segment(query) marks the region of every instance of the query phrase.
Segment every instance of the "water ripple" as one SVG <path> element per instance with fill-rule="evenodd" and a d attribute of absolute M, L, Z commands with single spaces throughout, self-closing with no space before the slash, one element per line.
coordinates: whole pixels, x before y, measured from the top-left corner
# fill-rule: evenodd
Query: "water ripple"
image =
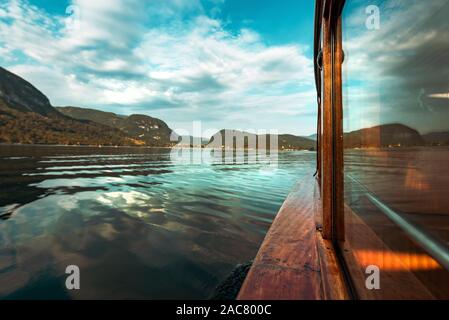
<path fill-rule="evenodd" d="M 64 298 L 68 294 L 55 288 L 49 292 L 47 288 L 65 274 L 64 264 L 78 264 L 83 271 L 84 293 L 73 293 L 72 298 L 206 298 L 213 288 L 236 264 L 252 259 L 256 253 L 272 220 L 295 182 L 304 175 L 313 173 L 314 154 L 306 152 L 286 152 L 280 154 L 277 168 L 258 163 L 252 164 L 219 163 L 187 164 L 170 160 L 170 150 L 119 148 L 51 148 L 45 147 L 23 148 L 0 148 L 0 188 L 4 191 L 0 195 L 0 279 L 25 279 L 21 281 L 12 281 L 0 287 L 0 297 L 22 297 L 32 292 L 42 292 L 56 298 Z M 117 278 L 121 279 L 120 290 L 115 282 Z"/>

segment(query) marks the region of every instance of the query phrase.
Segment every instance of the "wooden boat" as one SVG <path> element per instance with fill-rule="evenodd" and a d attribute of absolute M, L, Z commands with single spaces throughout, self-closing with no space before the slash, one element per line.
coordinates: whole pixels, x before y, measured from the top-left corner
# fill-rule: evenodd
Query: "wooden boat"
<path fill-rule="evenodd" d="M 446 198 L 448 177 L 448 147 L 430 150 L 423 148 L 390 150 L 392 145 L 384 146 L 386 127 L 368 131 L 368 138 L 374 141 L 374 148 L 362 150 L 344 151 L 343 72 L 345 56 L 343 46 L 344 18 L 342 12 L 349 1 L 339 0 L 316 0 L 314 54 L 318 109 L 317 174 L 299 182 L 284 203 L 265 239 L 237 298 L 244 300 L 257 300 L 392 299 L 449 299 L 449 252 L 447 244 L 449 208 Z M 364 166 L 372 171 L 358 171 L 359 178 L 355 179 L 343 171 L 350 166 L 345 158 L 356 155 L 362 160 L 377 159 L 379 165 L 386 163 L 382 169 Z M 384 191 L 373 182 L 386 176 L 387 170 L 398 178 L 382 180 Z M 430 154 L 435 171 L 421 159 Z M 440 32 L 446 26 L 433 23 L 431 31 Z M 439 11 L 448 12 L 449 7 L 440 1 Z M 407 57 L 417 56 L 421 47 L 417 47 Z M 435 16 L 437 12 L 429 12 L 427 23 Z M 423 67 L 430 66 L 430 61 L 421 61 Z M 448 52 L 439 56 L 437 51 L 433 58 L 440 58 Z M 388 37 L 385 31 L 377 36 Z M 374 1 L 366 1 L 367 7 Z M 422 21 L 421 30 L 425 27 Z"/>

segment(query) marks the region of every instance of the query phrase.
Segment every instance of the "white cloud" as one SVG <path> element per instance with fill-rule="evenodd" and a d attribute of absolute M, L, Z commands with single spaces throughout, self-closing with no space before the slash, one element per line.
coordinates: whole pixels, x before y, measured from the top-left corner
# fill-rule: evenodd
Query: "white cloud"
<path fill-rule="evenodd" d="M 379 30 L 366 30 L 365 23 L 366 15 L 364 11 L 366 5 L 362 1 L 348 3 L 344 17 L 344 35 L 343 44 L 345 52 L 344 79 L 346 84 L 345 93 L 347 112 L 345 112 L 346 130 L 353 130 L 368 126 L 366 122 L 372 124 L 400 122 L 424 132 L 431 130 L 447 130 L 447 121 L 440 120 L 447 118 L 448 109 L 444 99 L 438 99 L 439 93 L 447 91 L 448 57 L 445 53 L 449 47 L 448 21 L 447 16 L 449 8 L 448 2 L 444 0 L 424 1 L 415 0 L 406 2 L 393 0 L 379 1 L 372 3 L 380 5 L 381 23 Z"/>
<path fill-rule="evenodd" d="M 248 118 L 256 111 L 264 114 L 299 115 L 314 110 L 313 61 L 305 55 L 303 48 L 298 45 L 268 46 L 257 32 L 246 28 L 237 33 L 228 32 L 220 21 L 206 16 L 199 1 L 175 0 L 161 2 L 133 0 L 94 1 L 88 0 L 73 0 L 73 5 L 79 9 L 79 28 L 67 28 L 66 21 L 63 16 L 51 16 L 21 0 L 10 0 L 6 5 L 0 6 L 0 51 L 11 53 L 18 51 L 30 58 L 32 62 L 22 59 L 18 62 L 4 57 L 2 63 L 31 82 L 48 96 L 54 105 L 78 105 L 92 107 L 115 107 L 114 111 L 124 113 L 138 112 L 162 117 L 170 123 L 171 109 L 175 108 L 189 119 L 221 118 L 223 125 L 228 121 L 230 128 L 237 112 Z M 183 19 L 182 12 L 195 13 L 196 18 Z M 3 17 L 10 19 L 10 24 Z"/>
<path fill-rule="evenodd" d="M 58 104 L 53 105 L 83 105 L 87 106 L 91 105 L 93 99 L 97 99 L 99 95 L 98 88 L 80 83 L 74 74 L 66 74 L 57 69 L 45 66 L 23 65 L 15 65 L 7 68 L 12 72 L 21 76 L 34 85 L 41 91 L 52 98 L 52 101 L 58 101 L 62 103 Z"/>

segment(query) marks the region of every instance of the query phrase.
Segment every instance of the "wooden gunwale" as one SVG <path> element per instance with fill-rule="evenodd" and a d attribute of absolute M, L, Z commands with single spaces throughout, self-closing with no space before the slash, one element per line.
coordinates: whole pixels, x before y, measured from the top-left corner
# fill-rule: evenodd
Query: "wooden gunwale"
<path fill-rule="evenodd" d="M 336 299 L 350 299 L 332 242 L 323 239 L 321 232 L 320 216 L 322 216 L 322 207 L 320 193 L 317 180 L 309 175 L 295 186 L 283 205 L 275 219 L 260 249 L 238 296 L 238 300 L 313 300 Z"/>

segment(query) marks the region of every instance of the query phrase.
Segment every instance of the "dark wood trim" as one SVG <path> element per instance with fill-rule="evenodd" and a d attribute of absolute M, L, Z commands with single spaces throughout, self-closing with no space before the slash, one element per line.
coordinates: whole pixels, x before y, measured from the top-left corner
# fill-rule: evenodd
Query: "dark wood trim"
<path fill-rule="evenodd" d="M 341 261 L 338 256 L 334 242 L 323 238 L 320 228 L 318 227 L 322 225 L 322 211 L 320 198 L 317 203 L 316 217 L 317 231 L 316 238 L 317 236 L 317 245 L 320 261 L 322 287 L 323 299 L 328 300 L 347 300 L 351 299 L 350 289 L 347 284 L 341 264 Z"/>
<path fill-rule="evenodd" d="M 344 241 L 345 235 L 344 206 L 344 166 L 343 127 L 343 109 L 342 86 L 342 64 L 344 58 L 342 44 L 342 18 L 339 16 L 335 26 L 334 43 L 333 79 L 333 136 L 334 140 L 333 153 L 334 160 L 333 169 L 333 237 L 334 241 Z"/>
<path fill-rule="evenodd" d="M 310 175 L 297 184 L 286 200 L 274 221 L 260 249 L 238 296 L 238 300 L 311 300 L 334 299 L 345 299 L 349 297 L 332 244 L 323 240 L 319 231 L 316 218 L 322 216 L 321 198 L 317 180 Z"/>
<path fill-rule="evenodd" d="M 321 182 L 321 146 L 321 130 L 322 126 L 321 123 L 322 101 L 321 91 L 322 85 L 322 69 L 321 71 L 322 63 L 322 26 L 323 4 L 323 0 L 316 0 L 315 7 L 314 37 L 314 67 L 315 81 L 317 96 L 317 129 L 316 134 L 317 132 L 316 150 L 317 154 L 316 163 L 316 172 L 319 182 Z"/>
<path fill-rule="evenodd" d="M 324 5 L 323 16 L 324 19 L 328 19 L 330 17 L 333 5 L 335 1 L 336 0 L 321 0 L 324 1 Z"/>
<path fill-rule="evenodd" d="M 322 83 L 323 93 L 321 121 L 322 126 L 321 149 L 320 151 L 321 155 L 321 187 L 323 206 L 323 226 L 322 230 L 324 239 L 332 240 L 333 220 L 332 206 L 333 190 L 333 129 L 333 113 L 332 108 L 333 102 L 332 81 L 333 83 L 332 60 L 333 56 L 332 47 L 332 30 L 330 18 L 323 18 L 323 46 L 322 50 L 323 54 L 323 78 Z"/>
<path fill-rule="evenodd" d="M 324 239 L 336 241 L 344 240 L 344 221 L 343 206 L 344 202 L 343 195 L 343 143 L 342 78 L 342 65 L 343 59 L 341 11 L 345 1 L 339 0 L 327 0 L 324 4 L 324 13 L 322 19 L 322 47 L 323 65 L 322 80 L 317 82 L 322 84 L 322 90 L 320 131 L 322 132 L 319 151 L 321 164 L 321 189 L 323 197 L 323 235 Z"/>
<path fill-rule="evenodd" d="M 321 275 L 323 298 L 325 300 L 348 300 L 352 298 L 344 276 L 340 262 L 336 253 L 334 245 L 332 241 L 323 239 L 321 232 L 317 232 L 317 246 L 320 259 Z"/>

